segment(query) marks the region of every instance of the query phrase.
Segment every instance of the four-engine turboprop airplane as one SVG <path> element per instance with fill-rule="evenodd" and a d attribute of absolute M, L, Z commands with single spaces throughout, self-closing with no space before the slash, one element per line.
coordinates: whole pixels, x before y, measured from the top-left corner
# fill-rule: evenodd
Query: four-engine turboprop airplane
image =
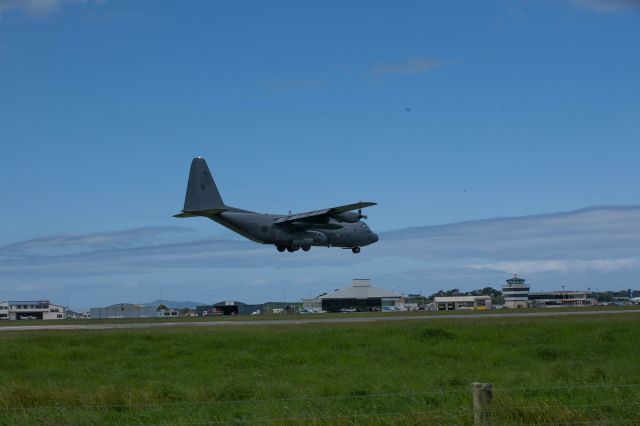
<path fill-rule="evenodd" d="M 210 219 L 255 242 L 266 244 L 274 244 L 280 252 L 287 251 L 292 252 L 300 249 L 307 251 L 313 246 L 338 247 L 351 249 L 353 253 L 360 253 L 360 247 L 378 242 L 378 235 L 372 232 L 366 223 L 360 220 L 367 217 L 361 214 L 361 209 L 377 204 L 370 202 L 363 202 L 292 215 L 262 214 L 231 207 L 224 204 L 205 160 L 199 156 L 192 161 L 183 211 L 173 217 L 180 218 L 202 216 Z"/>

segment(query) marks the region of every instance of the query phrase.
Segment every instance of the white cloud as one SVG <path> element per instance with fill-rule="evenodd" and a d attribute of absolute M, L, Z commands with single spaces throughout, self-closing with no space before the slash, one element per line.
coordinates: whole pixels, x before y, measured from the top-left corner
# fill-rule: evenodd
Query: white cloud
<path fill-rule="evenodd" d="M 371 259 L 395 259 L 463 269 L 469 264 L 473 268 L 519 273 L 542 271 L 608 270 L 633 267 L 629 260 L 640 257 L 640 207 L 601 207 L 564 213 L 484 220 L 437 226 L 427 226 L 382 233 L 379 243 L 364 248 L 362 254 L 345 256 L 342 250 L 317 248 L 306 254 L 280 255 L 270 246 L 264 246 L 242 240 L 202 239 L 200 234 L 190 233 L 188 228 L 174 227 L 141 228 L 120 231 L 73 235 L 55 235 L 14 243 L 0 248 L 0 272 L 6 276 L 18 277 L 23 276 L 88 276 L 150 273 L 155 270 L 199 268 L 212 269 L 242 268 L 255 269 L 267 267 L 276 269 L 320 266 L 331 267 L 362 264 Z"/>
<path fill-rule="evenodd" d="M 431 261 L 442 259 L 480 259 L 496 261 L 520 260 L 624 258 L 637 256 L 640 249 L 640 206 L 610 207 L 605 206 L 562 213 L 491 219 L 436 226 L 418 227 L 384 233 L 378 245 L 373 247 L 371 251 L 383 251 Z"/>
<path fill-rule="evenodd" d="M 624 270 L 638 269 L 640 266 L 640 258 L 626 258 L 624 259 L 601 259 L 579 260 L 530 260 L 507 262 L 503 262 L 467 265 L 467 267 L 474 269 L 499 271 L 511 274 L 526 274 L 551 272 L 568 273 L 603 272 L 610 272 Z"/>
<path fill-rule="evenodd" d="M 375 76 L 381 76 L 393 74 L 401 74 L 405 75 L 420 74 L 430 71 L 444 64 L 441 60 L 426 58 L 414 58 L 402 63 L 390 64 L 383 64 L 375 65 L 371 70 L 371 74 Z"/>
<path fill-rule="evenodd" d="M 172 234 L 182 234 L 191 232 L 190 228 L 175 226 L 166 226 L 164 227 L 148 227 L 108 232 L 102 232 L 83 234 L 65 234 L 41 237 L 11 244 L 0 247 L 0 256 L 12 257 L 24 254 L 33 255 L 44 254 L 53 252 L 58 254 L 74 252 L 85 252 L 91 249 L 109 249 L 117 247 L 129 247 L 139 245 L 147 245 L 159 237 L 163 237 Z"/>
<path fill-rule="evenodd" d="M 244 297 L 256 301 L 273 298 L 273 288 L 306 294 L 315 294 L 345 285 L 355 276 L 365 276 L 390 289 L 400 286 L 400 291 L 429 293 L 439 289 L 456 288 L 467 290 L 488 286 L 500 286 L 509 273 L 517 273 L 545 288 L 554 288 L 561 282 L 573 288 L 635 288 L 640 267 L 640 206 L 600 207 L 570 212 L 511 218 L 499 218 L 435 226 L 417 227 L 382 233 L 378 243 L 364 248 L 358 256 L 340 249 L 314 248 L 308 253 L 278 253 L 274 248 L 243 240 L 203 239 L 200 233 L 188 233 L 184 227 L 143 228 L 113 232 L 49 236 L 11 244 L 0 248 L 0 291 L 19 289 L 19 285 L 34 284 L 50 285 L 51 292 L 60 295 L 72 293 L 89 300 L 98 294 L 119 291 L 119 299 L 132 293 L 121 283 L 132 282 L 139 283 L 139 293 L 144 300 L 152 289 L 192 289 L 180 297 L 201 298 L 205 287 L 211 292 L 223 291 L 227 299 Z M 35 290 L 23 297 L 41 297 Z"/>

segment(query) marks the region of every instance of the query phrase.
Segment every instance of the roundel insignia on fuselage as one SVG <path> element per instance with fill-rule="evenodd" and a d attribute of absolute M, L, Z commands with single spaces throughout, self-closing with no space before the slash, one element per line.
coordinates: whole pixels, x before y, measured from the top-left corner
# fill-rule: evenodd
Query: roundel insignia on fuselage
<path fill-rule="evenodd" d="M 262 226 L 261 230 L 265 233 L 269 231 L 269 227 L 267 226 Z"/>

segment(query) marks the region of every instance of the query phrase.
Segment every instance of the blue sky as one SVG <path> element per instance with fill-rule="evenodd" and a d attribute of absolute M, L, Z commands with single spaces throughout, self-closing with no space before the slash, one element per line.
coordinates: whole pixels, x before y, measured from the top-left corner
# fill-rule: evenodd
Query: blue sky
<path fill-rule="evenodd" d="M 61 276 L 6 273 L 0 274 L 0 298 L 73 296 L 81 306 L 103 302 L 144 301 L 160 295 L 204 300 L 210 292 L 221 298 L 274 298 L 284 290 L 297 298 L 347 284 L 354 275 L 365 275 L 406 291 L 438 289 L 449 282 L 418 274 L 408 281 L 401 279 L 431 260 L 377 258 L 355 261 L 349 252 L 333 253 L 331 262 L 289 266 L 267 247 L 250 248 L 225 230 L 203 220 L 180 221 L 170 216 L 182 207 L 189 162 L 196 154 L 207 158 L 227 204 L 266 212 L 304 211 L 361 200 L 376 200 L 380 205 L 369 210 L 369 223 L 377 232 L 482 219 L 567 211 L 597 205 L 638 205 L 640 137 L 640 2 L 633 0 L 430 2 L 417 1 L 279 2 L 0 0 L 0 251 L 1 261 L 33 266 L 37 253 L 10 249 L 27 241 L 48 241 L 48 256 L 141 245 L 152 246 L 208 240 L 238 243 L 238 253 L 255 249 L 278 264 L 272 268 L 185 268 L 185 261 L 171 270 L 156 266 L 140 272 L 103 264 L 104 273 L 78 278 L 70 265 Z M 497 268 L 490 277 L 473 262 L 473 251 L 442 261 L 473 274 L 457 287 L 471 289 L 505 277 L 503 252 L 481 260 Z M 600 287 L 631 283 L 636 272 L 628 265 L 599 275 Z M 112 235 L 132 234 L 107 247 L 72 243 L 67 239 Z M 612 260 L 615 254 L 607 252 L 544 261 Z M 539 278 L 549 285 L 564 280 L 569 271 L 562 268 Z M 522 260 L 542 259 L 529 245 L 520 247 Z M 139 229 L 162 230 L 147 234 Z"/>

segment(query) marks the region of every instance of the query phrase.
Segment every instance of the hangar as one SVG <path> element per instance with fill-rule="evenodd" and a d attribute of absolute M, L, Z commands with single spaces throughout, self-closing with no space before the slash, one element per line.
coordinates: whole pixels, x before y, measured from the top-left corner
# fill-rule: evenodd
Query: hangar
<path fill-rule="evenodd" d="M 381 311 L 384 306 L 392 306 L 398 304 L 401 300 L 403 295 L 372 286 L 369 279 L 353 279 L 352 286 L 320 297 L 321 301 L 322 309 L 329 312 L 352 311 L 364 312 L 371 311 Z"/>
<path fill-rule="evenodd" d="M 263 307 L 263 305 L 252 305 L 237 301 L 222 301 L 212 305 L 198 305 L 196 308 L 197 316 L 207 316 L 230 315 L 249 315 L 256 311 L 260 311 Z"/>
<path fill-rule="evenodd" d="M 53 304 L 46 300 L 42 300 L 38 301 L 14 301 L 0 302 L 0 319 L 16 320 L 27 319 L 39 319 L 43 320 L 64 319 L 65 307 Z"/>
<path fill-rule="evenodd" d="M 127 318 L 147 318 L 159 316 L 156 308 L 152 307 L 147 307 L 138 304 L 124 303 L 121 303 L 102 308 L 90 308 L 90 317 L 93 319 Z"/>
<path fill-rule="evenodd" d="M 435 297 L 432 305 L 434 310 L 479 310 L 491 309 L 491 297 L 486 295 L 466 296 L 459 295 L 461 296 L 455 296 Z"/>

